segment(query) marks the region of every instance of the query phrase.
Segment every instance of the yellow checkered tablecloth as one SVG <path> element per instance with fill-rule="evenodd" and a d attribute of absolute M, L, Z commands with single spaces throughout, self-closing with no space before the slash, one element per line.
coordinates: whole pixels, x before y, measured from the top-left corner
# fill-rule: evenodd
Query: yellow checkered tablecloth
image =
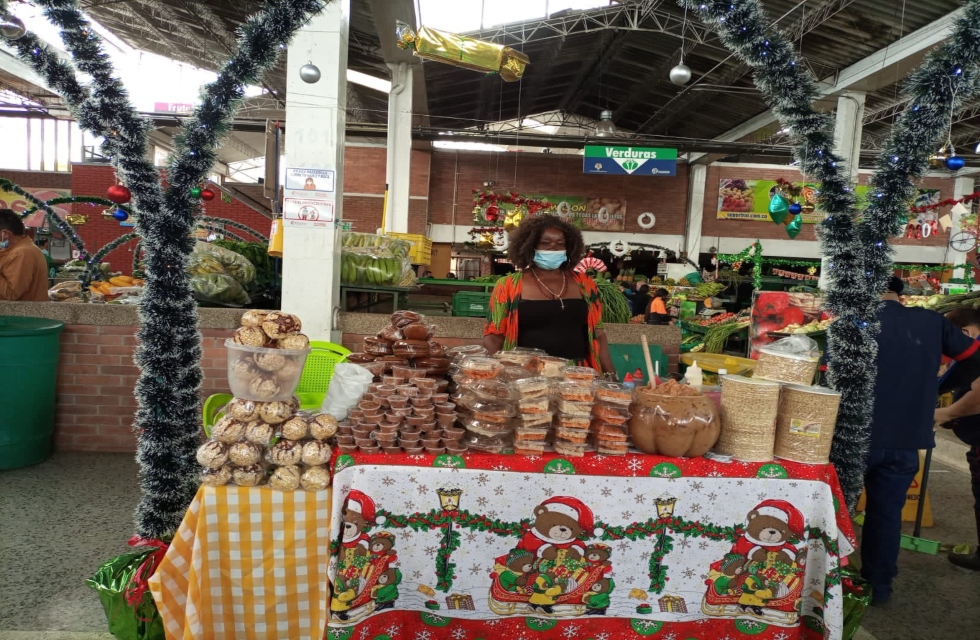
<path fill-rule="evenodd" d="M 263 487 L 249 488 L 233 486 L 215 487 L 201 486 L 156 573 L 149 580 L 151 591 L 164 622 L 167 640 L 274 639 L 321 639 L 327 620 L 330 508 L 331 490 L 282 492 Z"/>

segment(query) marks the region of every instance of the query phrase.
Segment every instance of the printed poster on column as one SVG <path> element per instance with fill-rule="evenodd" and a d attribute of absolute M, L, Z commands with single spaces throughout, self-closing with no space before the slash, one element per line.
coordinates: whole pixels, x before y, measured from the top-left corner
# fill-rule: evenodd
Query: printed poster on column
<path fill-rule="evenodd" d="M 318 227 L 327 228 L 333 225 L 334 217 L 334 201 L 325 199 L 305 198 L 284 198 L 283 209 L 283 219 L 286 226 L 297 227 Z"/>
<path fill-rule="evenodd" d="M 521 197 L 541 201 L 546 205 L 534 215 L 558 215 L 577 228 L 586 231 L 624 231 L 627 208 L 626 198 L 602 196 L 581 196 L 526 194 L 521 194 Z M 508 203 L 499 203 L 500 221 L 515 209 L 515 205 Z M 485 220 L 485 208 L 478 223 L 491 224 L 495 221 Z M 525 211 L 524 215 L 527 216 L 526 208 L 522 207 Z"/>
<path fill-rule="evenodd" d="M 777 184 L 776 180 L 748 180 L 733 178 L 725 178 L 720 180 L 718 195 L 717 219 L 763 221 L 771 221 L 768 211 L 769 203 L 776 190 Z M 816 207 L 820 185 L 815 183 L 793 182 L 797 186 L 803 186 L 799 204 L 804 206 L 802 217 L 804 223 L 813 224 L 822 221 L 825 215 L 823 212 L 809 206 Z M 860 205 L 867 191 L 867 186 L 857 186 L 856 193 Z"/>

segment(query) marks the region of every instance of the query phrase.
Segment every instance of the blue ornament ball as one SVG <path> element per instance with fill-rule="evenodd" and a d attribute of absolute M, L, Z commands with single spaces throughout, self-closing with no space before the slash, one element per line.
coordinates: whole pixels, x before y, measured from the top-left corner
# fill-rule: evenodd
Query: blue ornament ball
<path fill-rule="evenodd" d="M 802 206 L 798 203 L 793 202 L 788 207 L 788 212 L 792 215 L 796 215 L 802 213 Z"/>
<path fill-rule="evenodd" d="M 127 212 L 118 208 L 113 212 L 113 216 L 117 221 L 122 222 L 126 221 L 130 217 Z"/>
<path fill-rule="evenodd" d="M 951 171 L 957 171 L 965 167 L 966 162 L 964 158 L 959 156 L 950 156 L 945 159 L 944 163 L 947 169 Z"/>

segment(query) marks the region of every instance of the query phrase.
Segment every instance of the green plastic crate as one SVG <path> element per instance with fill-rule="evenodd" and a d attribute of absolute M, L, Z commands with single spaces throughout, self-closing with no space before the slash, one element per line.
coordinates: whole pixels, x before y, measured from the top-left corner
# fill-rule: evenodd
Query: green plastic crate
<path fill-rule="evenodd" d="M 480 292 L 458 292 L 453 295 L 453 316 L 462 317 L 487 317 L 489 313 L 491 294 Z"/>

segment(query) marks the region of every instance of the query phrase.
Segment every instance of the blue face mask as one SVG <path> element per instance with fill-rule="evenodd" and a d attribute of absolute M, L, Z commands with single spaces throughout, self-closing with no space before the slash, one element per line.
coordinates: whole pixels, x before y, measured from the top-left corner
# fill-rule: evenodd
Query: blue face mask
<path fill-rule="evenodd" d="M 0 250 L 4 250 L 8 248 L 9 246 L 9 237 L 8 239 L 0 241 Z"/>
<path fill-rule="evenodd" d="M 567 256 L 565 251 L 535 250 L 534 264 L 539 267 L 546 270 L 555 270 L 562 266 L 567 260 Z"/>

